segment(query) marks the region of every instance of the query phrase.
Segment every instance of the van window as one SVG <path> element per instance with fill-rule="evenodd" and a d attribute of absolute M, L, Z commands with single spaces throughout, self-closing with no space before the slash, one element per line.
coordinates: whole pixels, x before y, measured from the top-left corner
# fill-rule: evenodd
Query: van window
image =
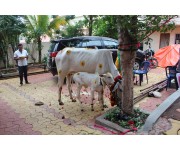
<path fill-rule="evenodd" d="M 56 44 L 55 42 L 52 42 L 50 45 L 48 52 L 53 52 L 54 48 Z"/>
<path fill-rule="evenodd" d="M 57 42 L 55 46 L 54 47 L 54 51 L 53 49 L 54 52 L 57 51 L 58 45 L 58 43 Z"/>
<path fill-rule="evenodd" d="M 104 40 L 104 44 L 106 49 L 117 49 L 118 47 L 118 43 L 114 41 L 106 40 Z"/>
<path fill-rule="evenodd" d="M 82 47 L 85 48 L 94 48 L 95 46 L 99 49 L 102 49 L 102 45 L 100 40 L 86 40 L 82 41 Z"/>
<path fill-rule="evenodd" d="M 81 41 L 83 40 L 78 39 L 74 39 L 72 40 L 71 40 L 69 44 L 70 44 L 70 47 L 77 47 L 77 48 L 81 46 Z"/>

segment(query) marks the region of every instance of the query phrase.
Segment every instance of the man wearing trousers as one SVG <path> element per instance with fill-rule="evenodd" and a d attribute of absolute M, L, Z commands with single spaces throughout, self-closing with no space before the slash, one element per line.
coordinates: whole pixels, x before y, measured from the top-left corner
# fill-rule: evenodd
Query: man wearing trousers
<path fill-rule="evenodd" d="M 18 44 L 18 51 L 17 49 L 14 53 L 14 59 L 18 61 L 18 66 L 20 81 L 20 86 L 24 85 L 23 84 L 23 76 L 24 74 L 25 83 L 27 84 L 31 84 L 28 82 L 27 75 L 27 66 L 28 54 L 26 50 L 22 48 L 24 47 L 23 46 L 22 44 Z"/>

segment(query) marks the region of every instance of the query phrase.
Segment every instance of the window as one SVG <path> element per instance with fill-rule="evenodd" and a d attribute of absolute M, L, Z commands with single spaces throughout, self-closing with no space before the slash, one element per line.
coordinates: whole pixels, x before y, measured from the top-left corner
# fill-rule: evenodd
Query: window
<path fill-rule="evenodd" d="M 61 40 L 58 45 L 57 51 L 61 50 L 68 46 L 69 41 L 63 40 Z"/>
<path fill-rule="evenodd" d="M 118 43 L 113 41 L 108 40 L 104 40 L 104 44 L 106 49 L 117 49 L 118 47 Z"/>
<path fill-rule="evenodd" d="M 180 44 L 180 34 L 176 34 L 175 40 L 175 44 Z"/>
<path fill-rule="evenodd" d="M 58 44 L 53 42 L 52 42 L 50 46 L 48 51 L 51 52 L 53 52 L 54 49 L 56 44 Z"/>
<path fill-rule="evenodd" d="M 82 40 L 78 39 L 74 39 L 70 41 L 69 46 L 70 47 L 76 47 L 76 48 L 80 47 L 81 43 Z"/>
<path fill-rule="evenodd" d="M 95 46 L 99 49 L 103 48 L 102 47 L 101 42 L 100 40 L 85 40 L 83 41 L 82 42 L 82 47 L 85 48 L 94 48 Z"/>
<path fill-rule="evenodd" d="M 169 45 L 170 37 L 170 33 L 161 33 L 160 38 L 160 43 L 159 48 L 161 48 Z"/>

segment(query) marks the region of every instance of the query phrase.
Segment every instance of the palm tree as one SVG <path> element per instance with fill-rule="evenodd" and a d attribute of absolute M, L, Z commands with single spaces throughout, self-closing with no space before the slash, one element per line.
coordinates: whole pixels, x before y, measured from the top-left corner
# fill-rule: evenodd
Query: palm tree
<path fill-rule="evenodd" d="M 25 35 L 28 39 L 33 39 L 35 43 L 39 44 L 38 45 L 39 59 L 39 63 L 41 63 L 41 56 L 42 44 L 41 39 L 42 41 L 42 36 L 47 35 L 51 37 L 52 37 L 53 33 L 55 33 L 56 30 L 59 30 L 60 25 L 65 25 L 66 23 L 65 19 L 62 17 L 57 16 L 52 18 L 51 16 L 45 15 L 29 15 L 25 16 L 25 21 L 28 31 Z"/>

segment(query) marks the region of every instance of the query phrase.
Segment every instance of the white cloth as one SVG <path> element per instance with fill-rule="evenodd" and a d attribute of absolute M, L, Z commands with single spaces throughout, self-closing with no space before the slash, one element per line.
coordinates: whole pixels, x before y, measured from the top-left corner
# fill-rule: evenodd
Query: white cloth
<path fill-rule="evenodd" d="M 80 72 L 84 72 L 93 73 L 93 74 L 97 72 L 100 74 L 103 74 L 108 72 L 111 73 L 114 78 L 120 75 L 114 63 L 113 62 L 112 54 L 110 50 L 106 49 L 97 50 L 95 49 L 77 48 L 73 48 L 65 47 L 61 52 L 60 50 L 55 58 L 57 69 L 57 70 L 61 72 L 61 76 L 63 76 L 69 73 Z"/>
<path fill-rule="evenodd" d="M 21 53 L 19 50 L 19 49 L 14 52 L 14 57 L 20 58 L 18 57 L 24 57 L 28 56 L 28 54 L 26 50 L 24 48 Z M 27 58 L 22 59 L 18 60 L 18 66 L 27 66 Z"/>
<path fill-rule="evenodd" d="M 180 89 L 180 73 L 176 73 L 177 83 L 178 81 L 178 86 Z"/>

